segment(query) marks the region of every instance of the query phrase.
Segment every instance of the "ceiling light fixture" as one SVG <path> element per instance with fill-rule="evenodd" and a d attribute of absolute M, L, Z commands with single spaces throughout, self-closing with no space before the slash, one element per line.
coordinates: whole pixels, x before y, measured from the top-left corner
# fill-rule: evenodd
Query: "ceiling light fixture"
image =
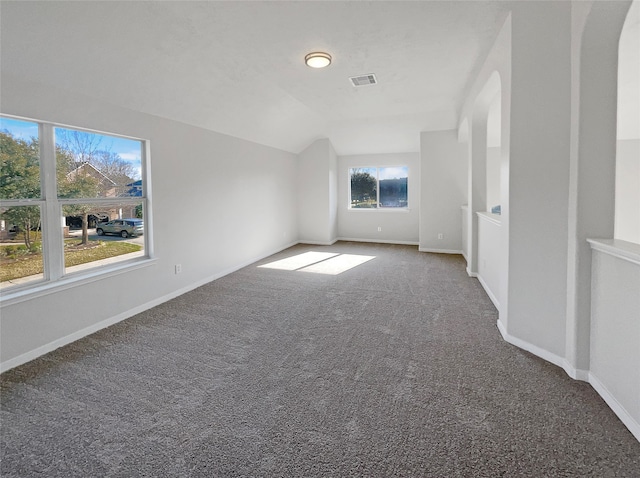
<path fill-rule="evenodd" d="M 328 53 L 320 52 L 313 52 L 305 55 L 305 62 L 309 67 L 316 68 L 323 68 L 329 66 L 331 63 L 332 57 Z"/>

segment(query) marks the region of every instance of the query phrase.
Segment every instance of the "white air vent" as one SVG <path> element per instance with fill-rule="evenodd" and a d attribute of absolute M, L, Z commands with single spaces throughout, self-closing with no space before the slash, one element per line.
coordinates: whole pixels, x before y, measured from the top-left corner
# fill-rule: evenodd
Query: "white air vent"
<path fill-rule="evenodd" d="M 364 86 L 373 85 L 377 84 L 377 80 L 374 74 L 363 75 L 354 77 L 350 77 L 351 84 L 355 87 L 359 87 Z"/>

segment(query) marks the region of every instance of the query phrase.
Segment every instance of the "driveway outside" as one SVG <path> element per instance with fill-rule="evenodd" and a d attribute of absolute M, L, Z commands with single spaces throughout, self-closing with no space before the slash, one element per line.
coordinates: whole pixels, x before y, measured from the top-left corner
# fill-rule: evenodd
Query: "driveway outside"
<path fill-rule="evenodd" d="M 140 236 L 134 237 L 123 238 L 117 235 L 109 235 L 97 236 L 95 228 L 88 229 L 89 236 L 89 240 L 96 241 L 116 241 L 127 242 L 140 245 L 144 247 L 144 236 Z M 69 235 L 72 237 L 82 237 L 82 231 L 78 229 L 74 229 L 69 231 Z"/>

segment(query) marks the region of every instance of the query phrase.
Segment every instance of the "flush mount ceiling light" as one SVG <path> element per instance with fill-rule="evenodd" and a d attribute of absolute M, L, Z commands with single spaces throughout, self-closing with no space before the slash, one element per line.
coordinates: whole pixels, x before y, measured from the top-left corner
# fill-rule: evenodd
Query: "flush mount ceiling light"
<path fill-rule="evenodd" d="M 320 52 L 313 52 L 305 55 L 305 62 L 309 67 L 316 68 L 323 68 L 329 66 L 331 63 L 332 58 L 328 53 Z"/>

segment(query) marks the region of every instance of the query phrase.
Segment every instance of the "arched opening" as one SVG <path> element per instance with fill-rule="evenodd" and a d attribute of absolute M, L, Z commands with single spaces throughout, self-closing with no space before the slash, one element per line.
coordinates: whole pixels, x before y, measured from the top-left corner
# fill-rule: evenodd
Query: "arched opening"
<path fill-rule="evenodd" d="M 632 4 L 626 18 L 620 38 L 619 47 L 618 76 L 616 167 L 615 190 L 615 227 L 614 238 L 640 244 L 640 0 L 635 0 Z"/>
<path fill-rule="evenodd" d="M 490 212 L 500 214 L 501 208 L 501 123 L 501 96 L 499 90 L 489 108 L 487 122 L 487 163 L 486 167 L 487 185 L 487 211 Z"/>
<path fill-rule="evenodd" d="M 506 230 L 502 226 L 500 214 L 502 199 L 502 147 L 502 88 L 500 74 L 494 70 L 478 95 L 473 107 L 470 142 L 469 218 L 471 260 L 469 261 L 470 270 L 476 275 L 496 307 L 500 311 L 504 256 L 506 252 L 503 234 Z"/>

